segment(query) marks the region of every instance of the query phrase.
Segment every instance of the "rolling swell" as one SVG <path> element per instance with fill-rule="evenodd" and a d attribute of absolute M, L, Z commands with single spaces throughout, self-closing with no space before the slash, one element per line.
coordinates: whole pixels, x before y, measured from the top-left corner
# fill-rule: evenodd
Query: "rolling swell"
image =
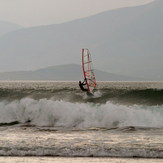
<path fill-rule="evenodd" d="M 108 100 L 110 100 L 117 103 L 128 104 L 132 104 L 149 105 L 162 105 L 163 103 L 163 90 L 153 89 L 134 90 L 114 89 L 108 89 L 106 90 L 102 90 L 104 99 L 103 100 L 104 102 Z"/>
<path fill-rule="evenodd" d="M 5 89 L 0 88 L 0 100 L 9 100 L 7 101 L 19 100 L 23 98 L 31 98 L 37 100 L 45 98 L 48 99 L 58 100 L 62 100 L 74 103 L 76 102 L 83 103 L 91 102 L 92 103 L 97 103 L 102 104 L 107 102 L 108 101 L 112 101 L 110 102 L 128 105 L 135 105 L 133 104 L 140 105 L 163 105 L 163 89 L 126 89 L 104 88 L 96 90 L 94 97 L 90 98 L 84 93 L 79 90 L 80 89 L 73 88 L 69 88 L 47 89 Z"/>

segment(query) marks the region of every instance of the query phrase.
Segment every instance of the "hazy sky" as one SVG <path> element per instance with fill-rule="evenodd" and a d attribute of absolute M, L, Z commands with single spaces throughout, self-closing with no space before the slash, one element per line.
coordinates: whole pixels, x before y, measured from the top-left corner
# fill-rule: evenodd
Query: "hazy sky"
<path fill-rule="evenodd" d="M 55 24 L 87 16 L 95 14 L 106 10 L 118 8 L 122 7 L 133 6 L 139 5 L 154 1 L 155 0 L 0 0 L 0 20 L 3 20 L 11 22 L 25 26 L 33 26 L 40 25 Z"/>

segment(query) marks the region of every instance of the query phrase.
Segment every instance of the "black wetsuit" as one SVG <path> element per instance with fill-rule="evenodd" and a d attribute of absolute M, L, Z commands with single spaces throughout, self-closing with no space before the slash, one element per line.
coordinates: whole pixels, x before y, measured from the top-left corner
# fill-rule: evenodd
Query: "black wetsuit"
<path fill-rule="evenodd" d="M 86 85 L 86 81 L 84 80 L 83 82 L 79 81 L 79 86 L 82 91 L 87 91 L 89 90 L 85 88 L 82 86 Z"/>

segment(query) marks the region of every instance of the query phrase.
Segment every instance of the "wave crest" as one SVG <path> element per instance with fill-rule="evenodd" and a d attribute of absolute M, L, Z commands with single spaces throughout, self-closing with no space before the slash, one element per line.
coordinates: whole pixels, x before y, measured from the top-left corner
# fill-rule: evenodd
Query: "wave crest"
<path fill-rule="evenodd" d="M 8 102 L 10 101 L 0 101 L 0 122 L 1 124 L 14 122 L 18 122 L 23 124 L 27 122 L 31 124 L 31 125 L 42 126 L 57 127 L 84 128 L 99 127 L 103 128 L 122 127 L 128 126 L 153 127 L 163 127 L 163 106 L 152 106 L 144 107 L 146 106 L 136 105 L 130 106 L 114 104 L 106 101 L 106 104 L 82 103 L 74 103 L 62 101 L 56 101 L 49 99 L 45 99 L 35 100 L 31 98 L 22 98 L 24 99 Z"/>

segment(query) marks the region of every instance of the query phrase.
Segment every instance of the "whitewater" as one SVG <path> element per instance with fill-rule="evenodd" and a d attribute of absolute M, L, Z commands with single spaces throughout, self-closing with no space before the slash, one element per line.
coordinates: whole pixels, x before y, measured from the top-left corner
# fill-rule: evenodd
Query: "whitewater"
<path fill-rule="evenodd" d="M 163 82 L 98 82 L 98 87 L 93 97 L 89 97 L 79 89 L 78 82 L 40 81 L 0 81 L 0 156 L 45 156 L 78 157 L 121 157 L 154 158 L 163 158 Z"/>

